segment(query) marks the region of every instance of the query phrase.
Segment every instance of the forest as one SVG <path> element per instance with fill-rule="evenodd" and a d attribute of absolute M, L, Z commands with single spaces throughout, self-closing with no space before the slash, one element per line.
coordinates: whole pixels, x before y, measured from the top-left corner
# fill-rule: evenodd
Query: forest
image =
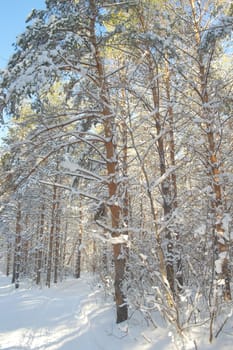
<path fill-rule="evenodd" d="M 23 281 L 30 280 L 33 285 L 48 288 L 55 284 L 61 284 L 70 274 L 78 279 L 84 272 L 97 275 L 116 308 L 116 324 L 128 320 L 130 310 L 138 310 L 153 322 L 153 311 L 157 310 L 181 338 L 187 329 L 208 324 L 210 343 L 221 329 L 218 322 L 220 316 L 223 328 L 232 307 L 233 243 L 233 48 L 232 44 L 233 4 L 229 0 L 46 0 L 45 10 L 33 10 L 26 20 L 26 29 L 16 40 L 14 52 L 6 68 L 0 72 L 0 106 L 3 124 L 7 125 L 0 145 L 0 266 L 3 273 L 10 277 L 17 290 Z"/>

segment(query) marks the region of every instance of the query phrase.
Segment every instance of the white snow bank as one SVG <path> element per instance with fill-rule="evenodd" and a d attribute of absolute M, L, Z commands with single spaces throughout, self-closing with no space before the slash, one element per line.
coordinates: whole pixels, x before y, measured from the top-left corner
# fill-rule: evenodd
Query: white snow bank
<path fill-rule="evenodd" d="M 130 311 L 130 320 L 119 325 L 115 325 L 115 311 L 112 297 L 106 297 L 104 291 L 93 277 L 87 276 L 77 279 L 71 279 L 49 289 L 40 289 L 36 288 L 15 290 L 14 286 L 10 284 L 9 279 L 0 274 L 0 350 L 7 350 L 136 350 L 189 350 L 194 349 L 193 339 L 195 339 L 199 350 L 232 350 L 232 316 L 228 321 L 226 325 L 212 345 L 208 345 L 208 326 L 202 329 L 195 327 L 192 331 L 190 330 L 185 341 L 185 348 L 178 343 L 174 344 L 175 338 L 165 324 L 162 325 L 158 313 L 158 320 L 155 319 L 156 328 L 148 323 L 140 311 Z"/>
<path fill-rule="evenodd" d="M 145 326 L 146 322 L 142 318 L 138 312 L 130 321 L 119 325 L 115 325 L 115 313 L 113 300 L 106 300 L 103 290 L 93 283 L 93 279 L 85 277 L 77 280 L 71 279 L 49 289 L 23 289 L 15 290 L 7 278 L 1 275 L 0 280 L 0 350 L 108 350 L 152 350 L 155 342 L 160 350 L 172 350 L 174 346 L 170 342 L 167 329 L 157 329 Z"/>

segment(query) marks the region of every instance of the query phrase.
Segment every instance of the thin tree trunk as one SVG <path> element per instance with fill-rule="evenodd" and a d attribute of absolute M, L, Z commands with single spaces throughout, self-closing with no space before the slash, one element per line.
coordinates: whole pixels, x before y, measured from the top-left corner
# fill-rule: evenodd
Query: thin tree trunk
<path fill-rule="evenodd" d="M 50 287 L 51 281 L 52 270 L 53 264 L 53 255 L 54 241 L 55 223 L 56 217 L 55 219 L 56 214 L 56 210 L 57 192 L 57 188 L 54 184 L 53 189 L 52 207 L 51 216 L 51 222 L 49 238 L 48 254 L 47 259 L 47 269 L 46 286 Z"/>
<path fill-rule="evenodd" d="M 171 218 L 172 212 L 171 188 L 169 178 L 168 176 L 161 184 L 161 192 L 163 200 L 163 205 L 164 223 L 165 236 L 168 242 L 167 244 L 166 261 L 167 279 L 173 295 L 175 295 L 175 281 L 174 258 L 174 248 L 172 235 L 168 227 L 168 223 L 170 218 Z M 157 146 L 159 158 L 160 174 L 162 176 L 166 174 L 166 154 L 164 142 L 163 128 L 161 124 L 160 103 L 159 78 L 155 79 L 154 72 L 153 61 L 150 55 L 148 59 L 150 78 L 152 85 L 151 89 L 152 93 L 154 111 L 155 109 L 154 117 L 158 139 L 157 142 Z M 158 71 L 157 74 L 158 77 Z"/>
<path fill-rule="evenodd" d="M 30 271 L 30 265 L 28 262 L 29 256 L 30 242 L 27 236 L 27 232 L 29 225 L 29 215 L 27 214 L 25 215 L 24 226 L 24 237 L 23 235 L 22 240 L 21 247 L 22 245 L 21 252 L 22 250 L 21 264 L 21 268 L 23 272 L 23 273 L 26 277 L 29 273 Z"/>
<path fill-rule="evenodd" d="M 15 288 L 19 288 L 20 271 L 21 263 L 21 215 L 22 217 L 21 208 L 21 204 L 19 200 L 17 204 L 16 223 L 16 231 L 14 253 L 13 273 L 12 279 L 12 283 L 15 283 Z"/>
<path fill-rule="evenodd" d="M 37 253 L 37 258 L 36 277 L 36 284 L 39 285 L 41 284 L 41 272 L 42 268 L 43 250 L 43 238 L 44 234 L 45 216 L 45 205 L 43 201 L 42 203 L 40 212 L 39 231 L 39 237 L 38 241 L 39 247 Z"/>
<path fill-rule="evenodd" d="M 166 151 L 164 141 L 164 127 L 162 123 L 160 111 L 160 86 L 158 66 L 153 58 L 150 47 L 148 45 L 147 50 L 147 56 L 146 54 L 149 76 L 149 80 L 151 84 L 151 90 L 153 103 L 154 113 L 153 118 L 154 118 L 157 137 L 156 145 L 158 150 L 159 160 L 160 175 L 163 176 L 166 172 Z M 172 239 L 172 235 L 168 227 L 169 218 L 170 220 L 172 214 L 171 195 L 171 188 L 169 178 L 168 176 L 161 184 L 161 193 L 163 201 L 164 230 L 166 239 L 168 241 L 167 246 L 165 257 L 166 263 L 166 277 L 164 277 L 168 282 L 173 295 L 175 295 L 175 281 L 174 258 L 174 249 Z M 139 11 L 138 16 L 139 16 L 139 20 L 144 32 L 147 32 L 147 26 L 145 18 L 143 13 Z M 163 260 L 161 252 L 160 253 L 161 259 Z M 164 268 L 161 266 L 162 270 Z M 161 241 L 161 238 L 158 239 Z"/>
<path fill-rule="evenodd" d="M 171 81 L 170 74 L 168 57 L 166 55 L 165 70 L 165 79 L 166 93 L 168 108 L 168 114 L 169 132 L 168 137 L 169 135 L 169 143 L 168 141 L 170 164 L 174 169 L 176 164 L 175 157 L 175 149 L 174 126 L 174 119 L 172 103 L 171 98 Z M 177 229 L 175 233 L 176 237 L 175 236 L 176 242 L 176 247 L 178 247 L 178 251 L 174 252 L 174 256 L 176 265 L 174 277 L 176 278 L 177 282 L 177 287 L 178 291 L 182 290 L 183 283 L 182 260 L 181 255 L 181 251 L 179 251 L 179 247 L 180 235 L 179 229 Z M 177 197 L 177 182 L 175 168 L 170 177 L 170 192 L 171 190 L 170 197 L 171 201 L 172 211 L 176 210 L 178 206 Z"/>
<path fill-rule="evenodd" d="M 54 283 L 57 283 L 58 281 L 58 277 L 60 262 L 60 218 L 57 217 L 56 220 L 56 225 L 55 244 L 55 248 L 54 265 Z"/>
<path fill-rule="evenodd" d="M 62 236 L 62 240 L 60 248 L 61 250 L 61 280 L 63 279 L 64 273 L 64 269 L 66 262 L 66 258 L 67 242 L 68 225 L 68 220 L 66 220 L 65 225 L 64 231 L 64 235 Z"/>
<path fill-rule="evenodd" d="M 75 272 L 75 278 L 80 278 L 81 272 L 81 249 L 82 239 L 84 231 L 83 224 L 83 210 L 81 200 L 80 198 L 79 207 L 79 226 L 78 239 L 76 249 L 77 249 L 76 254 Z"/>
<path fill-rule="evenodd" d="M 171 287 L 169 291 L 167 287 L 169 284 L 167 274 L 166 262 L 163 249 L 162 247 L 162 243 L 161 234 L 158 228 L 157 220 L 156 211 L 154 203 L 153 196 L 152 192 L 150 188 L 150 183 L 148 175 L 145 167 L 144 162 L 138 151 L 137 147 L 135 144 L 134 137 L 132 131 L 132 126 L 131 124 L 130 126 L 130 133 L 133 146 L 134 149 L 140 162 L 142 172 L 144 176 L 146 184 L 147 191 L 147 195 L 149 199 L 150 208 L 152 217 L 152 226 L 155 233 L 155 237 L 157 245 L 157 254 L 159 265 L 159 271 L 161 275 L 161 279 L 166 289 L 166 290 L 165 294 L 167 303 L 169 307 L 173 307 L 174 305 L 173 296 L 171 292 Z"/>
<path fill-rule="evenodd" d="M 61 204 L 60 202 L 61 196 L 60 192 L 58 192 L 56 201 L 55 224 L 55 243 L 54 262 L 54 283 L 57 283 L 58 281 L 58 275 L 60 263 L 60 241 L 61 235 L 60 237 L 61 225 L 61 216 L 60 218 L 61 212 L 61 207 L 60 209 Z"/>
<path fill-rule="evenodd" d="M 11 242 L 8 241 L 7 244 L 7 251 L 6 266 L 6 276 L 9 276 L 10 272 L 11 261 L 12 257 L 12 246 Z"/>
<path fill-rule="evenodd" d="M 80 278 L 81 272 L 81 244 L 82 240 L 79 232 L 79 236 L 76 248 L 76 255 L 75 268 L 75 272 L 74 274 L 76 279 Z"/>
<path fill-rule="evenodd" d="M 105 278 L 108 274 L 108 250 L 107 243 L 104 243 L 103 246 L 102 262 L 103 277 Z"/>

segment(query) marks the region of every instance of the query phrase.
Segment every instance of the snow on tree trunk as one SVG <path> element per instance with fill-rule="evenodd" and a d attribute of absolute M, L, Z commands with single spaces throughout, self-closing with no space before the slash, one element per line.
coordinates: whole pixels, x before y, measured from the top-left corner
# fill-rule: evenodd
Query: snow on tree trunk
<path fill-rule="evenodd" d="M 75 260 L 76 258 L 75 265 L 75 278 L 80 278 L 81 272 L 81 251 L 82 239 L 84 234 L 83 219 L 83 211 L 81 199 L 80 198 L 79 205 L 79 225 L 78 238 L 76 248 L 76 255 Z"/>
<path fill-rule="evenodd" d="M 207 59 L 204 51 L 200 50 L 198 53 L 199 65 L 199 79 L 200 91 L 199 96 L 201 101 L 200 116 L 203 120 L 203 124 L 207 140 L 207 151 L 206 162 L 208 170 L 207 171 L 209 179 L 209 184 L 213 194 L 211 200 L 211 205 L 214 218 L 214 225 L 213 230 L 214 234 L 215 256 L 215 274 L 216 286 L 222 289 L 220 293 L 223 297 L 225 301 L 231 300 L 230 277 L 229 272 L 229 247 L 228 238 L 224 231 L 223 222 L 224 208 L 222 194 L 222 186 L 220 179 L 221 170 L 220 169 L 221 160 L 217 158 L 218 148 L 216 145 L 216 133 L 214 130 L 215 116 L 213 111 L 210 106 L 210 101 L 208 89 L 208 85 L 212 55 L 210 55 Z M 202 31 L 196 13 L 194 0 L 191 0 L 191 5 L 193 16 L 195 32 L 195 36 L 197 47 L 201 48 L 201 33 Z M 214 49 L 212 47 L 212 54 Z"/>
<path fill-rule="evenodd" d="M 36 284 L 40 286 L 41 280 L 42 260 L 43 258 L 43 244 L 44 234 L 45 216 L 45 206 L 44 202 L 42 202 L 40 210 L 39 228 L 39 232 L 38 243 L 39 245 L 37 253 L 37 258 L 36 265 L 37 263 L 36 270 Z"/>
<path fill-rule="evenodd" d="M 120 217 L 121 209 L 118 203 L 118 180 L 117 175 L 118 157 L 117 153 L 115 120 L 110 107 L 110 102 L 108 99 L 108 91 L 107 84 L 105 77 L 104 67 L 98 45 L 96 35 L 96 22 L 97 8 L 94 0 L 90 0 L 91 18 L 90 31 L 91 35 L 90 39 L 94 49 L 94 55 L 97 71 L 100 90 L 100 99 L 102 106 L 102 113 L 105 138 L 106 164 L 108 180 L 107 183 L 109 199 L 107 200 L 111 215 L 111 221 L 112 237 L 116 238 L 121 235 L 120 228 Z M 128 307 L 125 296 L 123 291 L 122 284 L 125 278 L 125 271 L 126 259 L 123 253 L 125 248 L 125 243 L 114 243 L 113 248 L 115 275 L 114 285 L 115 289 L 116 313 L 117 313 L 116 322 L 119 323 L 128 319 Z"/>
<path fill-rule="evenodd" d="M 60 200 L 61 202 L 61 193 L 62 192 L 58 191 L 56 202 L 56 206 L 55 223 L 55 240 L 54 259 L 54 283 L 57 283 L 58 281 L 58 275 L 60 271 L 60 254 L 61 234 L 61 205 Z"/>
<path fill-rule="evenodd" d="M 167 241 L 167 247 L 165 256 L 166 260 L 167 279 L 173 295 L 175 295 L 175 282 L 174 255 L 173 238 L 168 226 L 169 219 L 171 218 L 172 212 L 171 189 L 171 185 L 168 177 L 161 183 L 161 190 L 164 220 L 164 225 L 165 237 Z M 160 110 L 160 97 L 159 93 L 160 89 L 160 80 L 158 77 L 158 66 L 156 72 L 157 78 L 154 73 L 155 69 L 152 57 L 149 55 L 148 59 L 150 80 L 152 83 L 151 91 L 152 90 L 153 105 L 155 112 L 153 117 L 154 117 L 158 139 L 157 142 L 157 146 L 159 158 L 160 175 L 163 176 L 165 175 L 167 170 L 166 163 L 166 157 L 165 142 L 163 132 L 163 123 L 161 119 Z"/>
<path fill-rule="evenodd" d="M 56 208 L 57 192 L 57 188 L 54 184 L 53 189 L 52 205 L 51 216 L 51 223 L 49 235 L 48 253 L 47 260 L 47 271 L 46 282 L 46 286 L 50 287 L 52 273 L 53 263 L 53 258 L 54 240 L 55 226 Z"/>
<path fill-rule="evenodd" d="M 20 271 L 21 265 L 21 215 L 22 217 L 21 208 L 21 203 L 19 199 L 17 202 L 16 225 L 15 240 L 14 252 L 14 256 L 13 269 L 12 283 L 15 283 L 15 288 L 19 288 Z"/>

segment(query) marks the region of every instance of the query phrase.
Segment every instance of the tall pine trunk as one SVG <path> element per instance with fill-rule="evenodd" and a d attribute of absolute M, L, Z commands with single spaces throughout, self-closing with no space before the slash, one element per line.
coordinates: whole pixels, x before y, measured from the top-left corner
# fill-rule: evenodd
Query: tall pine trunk
<path fill-rule="evenodd" d="M 207 141 L 207 153 L 206 160 L 207 174 L 209 178 L 209 184 L 212 190 L 213 194 L 211 197 L 211 205 L 214 218 L 214 225 L 213 230 L 214 234 L 215 256 L 215 283 L 216 287 L 221 286 L 222 292 L 222 296 L 225 301 L 231 300 L 230 275 L 229 272 L 229 244 L 223 225 L 224 204 L 223 197 L 223 186 L 220 179 L 221 172 L 220 165 L 222 160 L 218 159 L 219 151 L 216 145 L 216 133 L 214 129 L 215 117 L 213 110 L 209 107 L 210 103 L 210 99 L 208 89 L 209 74 L 212 57 L 215 47 L 212 48 L 212 53 L 209 57 L 205 57 L 206 54 L 200 51 L 198 56 L 199 70 L 199 81 L 200 91 L 199 95 L 201 102 L 200 116 L 203 120 L 204 128 Z M 197 47 L 200 47 L 202 28 L 197 16 L 195 8 L 195 0 L 190 0 L 192 10 Z"/>
<path fill-rule="evenodd" d="M 108 180 L 107 182 L 109 199 L 108 204 L 111 215 L 111 224 L 112 238 L 115 240 L 113 244 L 113 252 L 115 272 L 114 284 L 115 290 L 116 312 L 117 316 L 116 321 L 118 323 L 125 321 L 128 317 L 128 308 L 122 286 L 125 278 L 125 267 L 126 263 L 125 244 L 121 242 L 121 229 L 120 221 L 121 207 L 117 204 L 118 190 L 118 185 L 117 172 L 119 171 L 118 166 L 118 158 L 116 140 L 115 142 L 116 124 L 115 119 L 110 108 L 110 102 L 108 98 L 108 92 L 107 83 L 105 76 L 104 66 L 96 36 L 96 24 L 97 12 L 96 3 L 94 0 L 90 0 L 91 19 L 90 30 L 90 39 L 94 49 L 94 56 L 98 78 L 98 86 L 100 90 L 99 96 L 102 107 L 102 112 L 105 140 L 106 164 Z"/>

